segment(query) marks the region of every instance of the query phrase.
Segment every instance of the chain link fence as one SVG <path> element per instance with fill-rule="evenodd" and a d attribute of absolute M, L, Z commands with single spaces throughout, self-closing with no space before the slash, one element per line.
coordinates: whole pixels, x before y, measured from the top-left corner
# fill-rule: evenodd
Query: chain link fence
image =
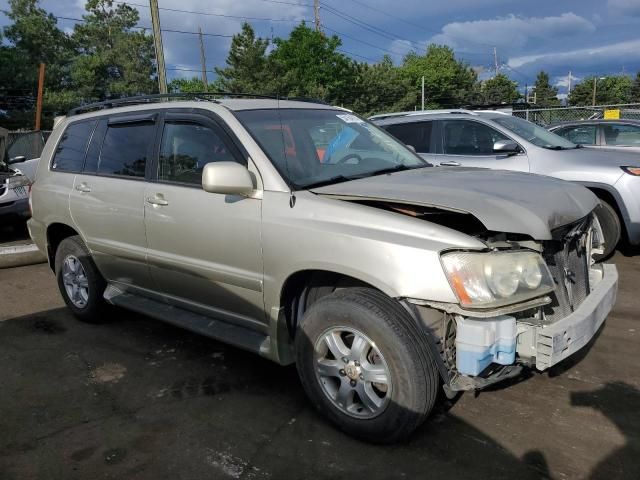
<path fill-rule="evenodd" d="M 576 107 L 569 107 L 547 108 L 520 110 L 513 110 L 512 115 L 525 119 L 542 126 L 547 127 L 554 124 L 567 121 L 583 120 L 604 118 L 604 114 L 605 110 L 619 110 L 619 118 L 624 119 L 636 119 L 640 120 L 640 104 L 618 104 L 616 105 L 607 105 Z"/>

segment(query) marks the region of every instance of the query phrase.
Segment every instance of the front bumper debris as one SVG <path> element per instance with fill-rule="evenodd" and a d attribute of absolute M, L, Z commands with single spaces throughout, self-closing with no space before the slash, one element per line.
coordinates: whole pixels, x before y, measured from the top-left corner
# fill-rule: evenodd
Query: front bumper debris
<path fill-rule="evenodd" d="M 586 345 L 593 337 L 609 314 L 615 303 L 617 293 L 618 275 L 615 265 L 605 264 L 603 268 L 603 278 L 577 309 L 566 317 L 551 324 L 533 327 L 535 331 L 535 368 L 541 371 L 545 370 L 570 356 Z"/>

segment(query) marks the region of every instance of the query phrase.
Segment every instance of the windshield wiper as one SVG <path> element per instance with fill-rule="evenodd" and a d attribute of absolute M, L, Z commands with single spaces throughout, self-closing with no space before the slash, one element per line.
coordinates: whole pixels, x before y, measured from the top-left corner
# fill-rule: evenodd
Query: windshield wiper
<path fill-rule="evenodd" d="M 324 186 L 340 183 L 356 179 L 356 177 L 349 177 L 342 175 L 337 175 L 327 179 L 321 180 L 304 185 L 303 188 L 306 189 L 318 188 Z"/>
<path fill-rule="evenodd" d="M 550 150 L 564 150 L 568 148 L 564 147 L 556 145 L 554 146 L 550 145 L 546 145 L 542 147 Z"/>
<path fill-rule="evenodd" d="M 408 166 L 403 164 L 399 164 L 392 167 L 389 167 L 378 170 L 373 171 L 368 173 L 367 176 L 372 176 L 381 175 L 394 172 L 401 171 L 416 169 L 420 168 L 424 168 L 431 165 L 425 163 L 424 165 Z"/>

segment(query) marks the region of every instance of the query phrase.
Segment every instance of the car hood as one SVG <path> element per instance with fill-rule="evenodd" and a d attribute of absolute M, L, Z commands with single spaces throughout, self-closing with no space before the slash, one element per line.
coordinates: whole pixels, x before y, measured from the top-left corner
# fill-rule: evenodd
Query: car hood
<path fill-rule="evenodd" d="M 559 161 L 566 162 L 568 161 L 574 164 L 587 165 L 595 165 L 599 166 L 606 165 L 613 167 L 638 165 L 640 162 L 640 157 L 638 154 L 638 150 L 634 151 L 633 147 L 619 148 L 609 148 L 603 147 L 597 148 L 585 147 L 583 148 L 564 150 L 553 150 L 543 149 L 546 156 L 550 157 L 554 157 Z"/>
<path fill-rule="evenodd" d="M 526 234 L 537 240 L 547 240 L 552 238 L 551 230 L 587 216 L 597 205 L 598 200 L 590 191 L 579 185 L 544 176 L 514 172 L 472 168 L 454 168 L 439 167 L 418 169 L 360 179 L 312 189 L 314 193 L 346 200 L 379 200 L 426 206 L 472 214 L 490 231 Z"/>

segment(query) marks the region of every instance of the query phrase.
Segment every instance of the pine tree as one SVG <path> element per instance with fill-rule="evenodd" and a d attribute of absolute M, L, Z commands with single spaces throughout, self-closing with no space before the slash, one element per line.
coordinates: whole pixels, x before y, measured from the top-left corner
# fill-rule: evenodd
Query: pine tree
<path fill-rule="evenodd" d="M 541 71 L 537 74 L 535 85 L 534 84 L 536 102 L 536 106 L 541 107 L 552 107 L 560 105 L 560 101 L 557 97 L 558 93 L 558 89 L 550 85 L 549 76 L 545 71 Z"/>

